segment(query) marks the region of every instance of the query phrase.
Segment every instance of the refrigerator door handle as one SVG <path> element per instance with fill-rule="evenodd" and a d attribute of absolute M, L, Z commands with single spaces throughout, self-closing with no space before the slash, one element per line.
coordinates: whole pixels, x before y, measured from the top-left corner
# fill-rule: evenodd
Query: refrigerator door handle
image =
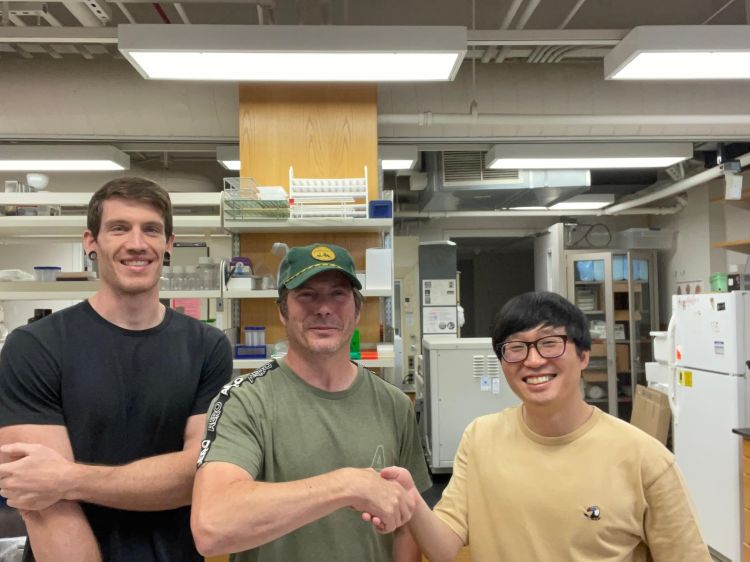
<path fill-rule="evenodd" d="M 676 397 L 676 390 L 678 382 L 678 374 L 675 362 L 676 350 L 675 345 L 676 319 L 676 315 L 672 314 L 668 325 L 667 334 L 667 348 L 669 352 L 667 363 L 668 374 L 667 381 L 668 386 L 667 395 L 669 404 L 672 411 L 673 419 L 674 424 L 678 424 L 679 416 L 679 406 Z"/>

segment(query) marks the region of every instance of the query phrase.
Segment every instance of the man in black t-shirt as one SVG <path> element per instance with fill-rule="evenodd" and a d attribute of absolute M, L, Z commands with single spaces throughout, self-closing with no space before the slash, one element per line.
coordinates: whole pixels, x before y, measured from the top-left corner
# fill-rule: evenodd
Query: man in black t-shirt
<path fill-rule="evenodd" d="M 23 515 L 37 561 L 194 562 L 202 560 L 196 550 L 189 530 L 189 508 L 195 465 L 209 402 L 231 375 L 231 347 L 221 332 L 164 307 L 159 301 L 158 284 L 163 258 L 173 245 L 171 205 L 168 193 L 152 182 L 139 178 L 119 178 L 104 185 L 91 199 L 83 241 L 86 252 L 99 263 L 100 289 L 88 300 L 11 332 L 0 356 L 0 491 Z"/>

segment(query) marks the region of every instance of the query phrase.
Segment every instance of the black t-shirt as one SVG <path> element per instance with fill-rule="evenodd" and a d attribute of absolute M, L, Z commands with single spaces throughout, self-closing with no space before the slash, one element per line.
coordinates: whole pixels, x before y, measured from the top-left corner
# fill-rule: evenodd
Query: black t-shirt
<path fill-rule="evenodd" d="M 127 330 L 111 324 L 96 313 L 88 302 L 82 302 L 29 325 L 18 328 L 9 335 L 0 355 L 0 427 L 21 424 L 64 425 L 68 430 L 75 460 L 82 463 L 117 465 L 182 449 L 186 422 L 191 415 L 205 413 L 212 399 L 232 375 L 231 345 L 221 332 L 198 321 L 168 309 L 163 321 L 157 327 L 140 331 Z M 194 546 L 189 524 L 189 507 L 159 512 L 132 512 L 83 503 L 83 508 L 100 545 L 104 561 L 163 562 L 202 561 Z"/>

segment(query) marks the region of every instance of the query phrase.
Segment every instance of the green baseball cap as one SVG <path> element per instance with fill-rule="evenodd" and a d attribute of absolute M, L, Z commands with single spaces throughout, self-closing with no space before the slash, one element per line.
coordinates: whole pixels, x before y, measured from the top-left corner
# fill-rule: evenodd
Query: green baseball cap
<path fill-rule="evenodd" d="M 350 280 L 353 286 L 360 290 L 362 286 L 356 275 L 352 255 L 345 249 L 337 245 L 321 243 L 317 243 L 309 245 L 291 248 L 281 262 L 278 277 L 278 288 L 295 289 L 317 274 L 332 270 L 340 271 Z"/>

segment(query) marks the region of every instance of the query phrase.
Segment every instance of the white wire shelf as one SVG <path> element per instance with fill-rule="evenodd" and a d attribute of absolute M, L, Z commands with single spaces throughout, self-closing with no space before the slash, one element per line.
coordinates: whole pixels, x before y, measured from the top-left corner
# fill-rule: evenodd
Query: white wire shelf
<path fill-rule="evenodd" d="M 83 300 L 93 295 L 98 290 L 98 281 L 66 281 L 44 282 L 29 281 L 25 282 L 0 282 L 0 301 L 25 301 L 48 300 Z M 216 290 L 174 291 L 160 291 L 160 298 L 198 298 L 202 299 L 215 298 L 221 298 L 223 292 Z"/>
<path fill-rule="evenodd" d="M 0 236 L 9 236 L 33 238 L 54 236 L 82 238 L 83 233 L 86 228 L 86 217 L 75 215 L 62 215 L 60 216 L 0 216 Z M 173 217 L 173 225 L 176 234 L 185 234 L 224 233 L 219 214 L 215 216 L 211 215 L 178 215 Z"/>
<path fill-rule="evenodd" d="M 228 231 L 234 233 L 257 232 L 313 232 L 320 231 L 337 232 L 350 231 L 373 232 L 387 232 L 392 228 L 393 222 L 392 218 L 378 219 L 354 218 L 291 218 L 284 220 L 251 220 L 242 221 L 224 220 L 224 228 Z"/>

